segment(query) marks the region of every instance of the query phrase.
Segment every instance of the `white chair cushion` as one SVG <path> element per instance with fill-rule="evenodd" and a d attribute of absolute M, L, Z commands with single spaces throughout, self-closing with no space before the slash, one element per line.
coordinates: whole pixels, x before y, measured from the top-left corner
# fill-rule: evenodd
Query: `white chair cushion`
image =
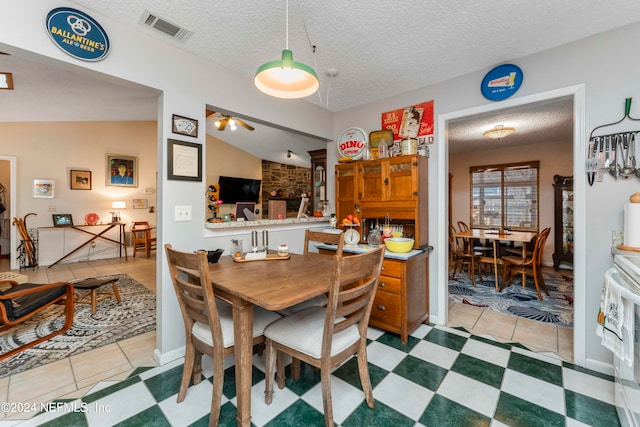
<path fill-rule="evenodd" d="M 326 308 L 314 306 L 299 311 L 290 316 L 284 317 L 270 324 L 264 331 L 265 337 L 273 341 L 278 342 L 315 358 L 320 358 L 326 313 Z M 354 325 L 338 333 L 333 336 L 331 351 L 332 355 L 341 351 L 360 339 L 359 331 L 356 325 Z"/>
<path fill-rule="evenodd" d="M 309 307 L 315 306 L 322 307 L 326 306 L 328 299 L 326 295 L 321 295 L 311 299 L 287 308 L 278 311 L 278 313 L 284 316 L 289 316 L 297 312 Z"/>
<path fill-rule="evenodd" d="M 216 300 L 221 326 L 224 345 L 224 349 L 234 345 L 233 312 L 231 305 L 220 300 Z M 263 309 L 259 307 L 254 307 L 253 338 L 262 335 L 267 325 L 280 318 L 281 316 L 274 312 Z M 197 338 L 209 345 L 213 345 L 212 335 L 210 330 L 209 325 L 199 322 L 195 322 L 192 329 L 192 334 Z"/>

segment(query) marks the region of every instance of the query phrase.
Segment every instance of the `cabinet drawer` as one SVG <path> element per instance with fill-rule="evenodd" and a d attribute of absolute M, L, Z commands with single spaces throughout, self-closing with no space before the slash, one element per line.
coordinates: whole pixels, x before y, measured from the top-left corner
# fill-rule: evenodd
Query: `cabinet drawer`
<path fill-rule="evenodd" d="M 385 275 L 381 275 L 378 285 L 378 291 L 383 291 L 396 294 L 400 294 L 401 286 L 402 283 L 400 279 L 395 277 L 390 277 Z"/>
<path fill-rule="evenodd" d="M 388 325 L 394 327 L 393 329 L 399 328 L 401 320 L 401 300 L 400 295 L 377 291 L 375 297 L 371 315 L 371 323 L 374 324 Z"/>
<path fill-rule="evenodd" d="M 393 260 L 386 259 L 383 261 L 382 274 L 386 276 L 401 278 L 402 266 L 401 262 Z"/>

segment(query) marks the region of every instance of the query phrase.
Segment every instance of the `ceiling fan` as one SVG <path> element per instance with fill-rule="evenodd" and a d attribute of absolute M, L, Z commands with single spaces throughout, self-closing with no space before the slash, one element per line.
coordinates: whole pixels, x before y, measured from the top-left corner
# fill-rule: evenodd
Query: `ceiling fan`
<path fill-rule="evenodd" d="M 215 125 L 219 131 L 224 131 L 228 124 L 231 130 L 235 130 L 237 125 L 239 125 L 245 128 L 250 131 L 254 131 L 254 127 L 253 127 L 240 119 L 223 113 L 207 110 L 207 119 L 211 118 L 216 119 Z"/>

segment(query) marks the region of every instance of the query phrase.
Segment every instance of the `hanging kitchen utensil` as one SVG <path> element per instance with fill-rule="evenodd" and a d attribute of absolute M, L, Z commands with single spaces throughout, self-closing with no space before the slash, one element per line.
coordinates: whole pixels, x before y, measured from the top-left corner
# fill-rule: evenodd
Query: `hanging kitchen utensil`
<path fill-rule="evenodd" d="M 589 136 L 589 142 L 588 157 L 585 168 L 589 184 L 593 185 L 595 174 L 598 181 L 602 181 L 602 176 L 601 172 L 606 169 L 615 177 L 622 176 L 626 179 L 633 175 L 640 177 L 635 165 L 635 133 L 639 131 L 629 132 L 624 132 L 594 137 L 594 134 L 597 130 L 605 127 L 617 125 L 627 119 L 633 121 L 640 121 L 640 119 L 633 118 L 629 115 L 632 98 L 625 98 L 625 115 L 618 121 L 598 126 L 593 129 Z M 608 141 L 608 145 L 607 156 L 603 153 L 605 141 Z M 617 157 L 622 157 L 623 161 L 622 166 L 618 166 Z M 600 155 L 598 160 L 598 144 L 600 144 Z M 605 169 L 604 165 L 607 161 L 607 157 L 609 161 L 608 165 Z M 590 145 L 593 140 L 593 147 Z M 629 137 L 633 134 L 633 138 Z M 613 156 L 613 164 L 611 162 Z"/>

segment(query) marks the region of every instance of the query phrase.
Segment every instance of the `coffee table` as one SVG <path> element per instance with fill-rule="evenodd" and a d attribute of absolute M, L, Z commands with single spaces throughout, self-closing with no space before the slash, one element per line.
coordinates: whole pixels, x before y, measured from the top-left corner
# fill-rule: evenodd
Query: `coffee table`
<path fill-rule="evenodd" d="M 73 283 L 74 289 L 91 290 L 91 297 L 92 315 L 95 315 L 97 310 L 97 302 L 99 301 L 97 297 L 98 293 L 98 289 L 104 285 L 111 283 L 113 293 L 118 303 L 121 303 L 121 297 L 116 284 L 120 277 L 105 277 L 101 278 L 89 278 Z M 102 295 L 111 295 L 111 292 L 107 291 L 108 292 L 101 292 Z M 76 303 L 89 303 L 80 300 L 76 300 Z"/>

